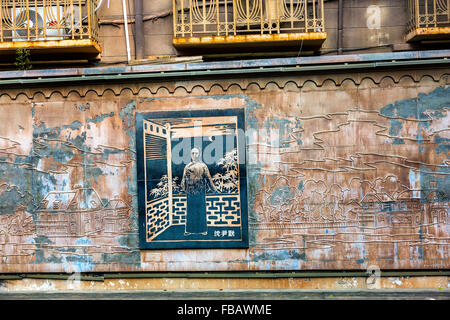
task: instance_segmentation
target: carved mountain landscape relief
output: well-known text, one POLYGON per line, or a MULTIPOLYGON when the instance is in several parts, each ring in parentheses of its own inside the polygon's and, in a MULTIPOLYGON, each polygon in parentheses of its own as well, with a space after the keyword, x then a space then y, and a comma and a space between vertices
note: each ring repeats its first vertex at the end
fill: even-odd
POLYGON ((134 158, 127 141, 122 140, 120 135, 115 137, 116 141, 112 141, 101 132, 116 125, 120 131, 127 129, 116 118, 116 111, 93 115, 89 114, 89 107, 77 108, 54 106, 50 103, 46 106, 33 106, 34 119, 30 129, 21 125, 15 136, 5 136, 0 139, 1 170, 4 173, 0 179, 0 235, 0 256, 3 260, 2 266, 22 264, 59 264, 66 271, 85 271, 93 269, 95 265, 116 261, 124 261, 132 264, 139 261, 128 242, 136 233, 137 226, 133 219, 132 197, 129 192, 127 183, 117 183, 131 176, 134 158), (62 114, 67 117, 54 119, 55 114, 47 111, 58 108, 65 110, 62 114), (23 131, 27 131, 28 135, 21 136, 23 131), (52 125, 58 122, 58 126, 52 125))
MULTIPOLYGON (((326 261, 334 265, 348 261, 361 264, 367 261, 375 261, 381 266, 410 266, 416 261, 423 265, 448 265, 449 205, 450 190, 448 182, 449 168, 449 88, 440 87, 427 94, 421 94, 417 97, 395 102, 376 110, 349 108, 333 113, 318 113, 307 116, 280 114, 257 124, 273 132, 271 141, 255 139, 249 143, 249 153, 258 152, 256 169, 260 172, 256 179, 260 185, 255 194, 254 216, 249 226, 258 230, 254 245, 260 252, 284 252, 294 249, 305 262, 326 261)), ((259 111, 253 110, 250 117, 259 111)))

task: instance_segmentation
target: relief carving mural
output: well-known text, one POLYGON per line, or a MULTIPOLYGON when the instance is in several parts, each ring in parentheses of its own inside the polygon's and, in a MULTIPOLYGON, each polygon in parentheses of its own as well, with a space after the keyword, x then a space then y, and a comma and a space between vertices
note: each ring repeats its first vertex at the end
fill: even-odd
MULTIPOLYGON (((0 217, 1 229, 0 243, 2 262, 2 267, 12 266, 13 270, 20 271, 17 265, 35 264, 54 264, 56 269, 69 272, 94 270, 96 264, 115 261, 133 264, 139 263, 139 253, 127 244, 130 238, 137 237, 137 223, 133 221, 132 197, 127 186, 118 186, 117 181, 132 175, 134 154, 126 143, 108 144, 113 139, 101 135, 102 128, 114 126, 116 111, 89 117, 89 103, 64 111, 63 115, 70 113, 71 118, 57 117, 55 122, 52 112, 65 107, 48 103, 48 111, 44 104, 32 104, 33 122, 30 129, 20 124, 16 139, 3 138, 0 152, 2 159, 0 166, 2 171, 0 195, 1 211, 0 217), (20 137, 22 131, 28 131, 28 135, 20 137), (50 123, 60 123, 51 127, 50 123)), ((127 129, 125 123, 119 123, 118 130, 127 129)))
MULTIPOLYGON (((449 143, 450 133, 449 120, 450 96, 448 88, 440 87, 430 93, 390 104, 378 110, 348 109, 333 113, 318 113, 306 116, 274 115, 257 124, 261 128, 270 128, 272 135, 269 141, 259 138, 267 135, 259 135, 249 143, 249 153, 256 155, 255 165, 259 171, 257 182, 260 186, 255 194, 255 213, 249 227, 259 230, 254 246, 259 251, 296 250, 303 261, 339 261, 352 260, 360 264, 366 261, 376 262, 381 266, 394 266, 394 262, 405 261, 402 265, 408 265, 408 261, 420 260, 429 265, 436 263, 448 266, 449 228, 449 143)), ((260 111, 256 109, 249 112, 250 118, 260 111)))

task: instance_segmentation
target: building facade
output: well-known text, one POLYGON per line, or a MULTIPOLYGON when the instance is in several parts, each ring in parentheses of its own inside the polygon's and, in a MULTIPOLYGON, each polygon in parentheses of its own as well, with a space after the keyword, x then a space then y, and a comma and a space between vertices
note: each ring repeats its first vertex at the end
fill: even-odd
MULTIPOLYGON (((225 288, 368 288, 367 271, 380 270, 379 288, 448 288, 449 251, 449 111, 450 103, 448 49, 449 1, 271 1, 142 1, 110 1, 66 1, 66 7, 52 9, 57 21, 49 24, 49 14, 42 11, 43 21, 39 23, 37 7, 23 7, 25 1, 2 1, 2 51, 4 56, 0 78, 0 169, 0 271, 3 275, 73 273, 115 274, 128 272, 148 278, 120 284, 123 288, 196 289, 225 288), (239 126, 232 127, 243 148, 239 153, 240 172, 224 165, 222 171, 208 164, 214 184, 222 189, 206 194, 207 225, 219 241, 236 235, 233 226, 245 233, 246 246, 143 248, 140 240, 147 231, 147 220, 159 232, 168 228, 185 228, 190 200, 181 190, 182 170, 167 164, 166 183, 147 191, 141 183, 140 172, 148 172, 139 161, 140 147, 150 159, 166 164, 169 153, 173 154, 178 130, 166 145, 138 134, 137 114, 164 114, 173 131, 189 121, 175 121, 172 112, 190 112, 195 119, 229 111, 243 113, 242 135, 238 137, 239 126), (152 193, 169 198, 158 202, 165 209, 142 210, 139 199, 152 193), (165 282, 156 276, 168 272, 198 274, 188 285, 167 275, 165 282), (22 61, 15 49, 31 49, 30 61, 22 61), (16 5, 29 12, 19 24, 16 5), (239 172, 239 184, 229 184, 239 172), (223 274, 205 278, 204 272, 223 274), (245 191, 245 198, 234 195, 245 191), (332 273, 320 278, 324 271, 332 273)), ((22 280, 8 280, 4 290, 28 289, 22 280)), ((203 124, 230 131, 228 118, 213 124, 207 119, 203 124)), ((106 282, 91 284, 92 288, 108 289, 106 282)), ((65 288, 55 280, 53 288, 65 288)))

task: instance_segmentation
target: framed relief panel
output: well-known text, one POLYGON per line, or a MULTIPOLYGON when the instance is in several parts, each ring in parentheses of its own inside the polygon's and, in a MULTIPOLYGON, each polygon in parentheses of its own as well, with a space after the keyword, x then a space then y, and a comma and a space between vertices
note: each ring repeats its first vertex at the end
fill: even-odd
POLYGON ((137 151, 137 164, 140 249, 217 248, 248 248, 247 199, 245 156, 244 109, 228 109, 226 110, 206 110, 140 113, 136 113, 137 151))

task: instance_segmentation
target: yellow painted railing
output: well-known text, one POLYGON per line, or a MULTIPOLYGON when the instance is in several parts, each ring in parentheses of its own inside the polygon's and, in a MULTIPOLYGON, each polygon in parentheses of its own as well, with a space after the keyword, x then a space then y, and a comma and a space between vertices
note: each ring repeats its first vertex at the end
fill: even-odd
POLYGON ((419 28, 433 28, 450 27, 450 0, 408 0, 408 10, 409 14, 408 31, 409 32, 419 28))
POLYGON ((174 38, 190 37, 219 36, 258 34, 305 33, 324 32, 324 11, 323 0, 173 0, 174 24, 174 38))
POLYGON ((98 20, 95 13, 95 0, 0 0, 0 43, 8 42, 31 41, 70 40, 87 39, 98 40, 98 20))

